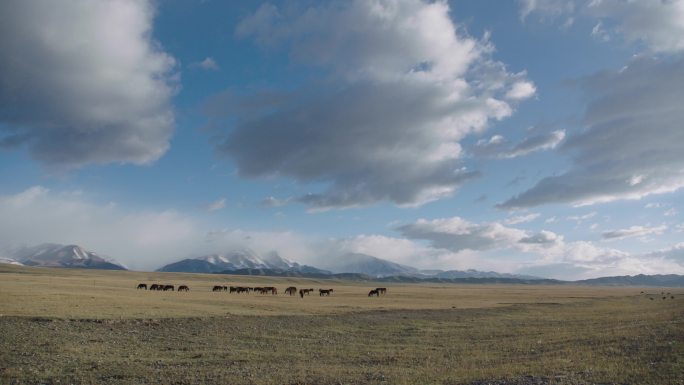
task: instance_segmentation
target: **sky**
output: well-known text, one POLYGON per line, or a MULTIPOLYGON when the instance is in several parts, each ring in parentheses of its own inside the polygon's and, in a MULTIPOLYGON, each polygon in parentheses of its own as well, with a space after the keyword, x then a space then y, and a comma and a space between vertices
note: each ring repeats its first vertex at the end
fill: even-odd
POLYGON ((290 260, 320 266, 353 251, 424 269, 472 269, 567 279, 633 274, 684 274, 684 0, 491 0, 221 1, 73 0, 69 1, 9 0, 0 5, 0 254, 46 242, 81 245, 136 270, 152 270, 181 259, 247 247, 262 253, 273 251, 290 260))

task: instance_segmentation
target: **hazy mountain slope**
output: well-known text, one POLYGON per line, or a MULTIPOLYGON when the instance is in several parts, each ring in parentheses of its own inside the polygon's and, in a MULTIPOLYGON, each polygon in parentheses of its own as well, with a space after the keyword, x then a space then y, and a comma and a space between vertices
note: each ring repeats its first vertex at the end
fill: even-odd
POLYGON ((86 250, 78 245, 42 244, 34 247, 23 248, 14 252, 14 258, 25 265, 29 266, 52 267, 75 268, 101 269, 116 270, 127 270, 125 266, 112 259, 101 256, 94 252, 86 250))

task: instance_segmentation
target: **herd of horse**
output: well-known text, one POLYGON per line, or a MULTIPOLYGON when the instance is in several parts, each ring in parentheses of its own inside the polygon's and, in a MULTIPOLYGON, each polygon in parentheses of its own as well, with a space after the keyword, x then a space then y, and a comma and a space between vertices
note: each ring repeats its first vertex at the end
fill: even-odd
MULTIPOLYGON (((243 293, 247 294, 252 293, 278 295, 278 289, 272 286, 262 287, 232 286, 218 285, 214 285, 211 292, 226 292, 239 294, 243 293)), ((152 284, 148 287, 144 282, 137 285, 137 289, 157 291, 174 291, 176 286, 168 284, 152 284)), ((314 292, 314 288, 298 289, 292 285, 284 290, 284 295, 295 296, 298 292, 301 298, 314 292)), ((369 290, 368 297, 378 297, 387 293, 387 288, 381 287, 369 290)), ((319 296, 331 296, 335 290, 331 289, 322 289, 319 290, 319 296)), ((184 291, 187 292, 191 289, 186 285, 180 285, 177 289, 178 292, 184 291)))
MULTIPOLYGON (((154 291, 174 291, 176 290, 174 285, 166 284, 150 284, 149 290, 154 291)), ((178 293, 183 291, 187 292, 191 289, 186 285, 180 285, 177 289, 178 293)), ((141 289, 148 290, 148 285, 144 283, 138 284, 137 289, 141 289)))

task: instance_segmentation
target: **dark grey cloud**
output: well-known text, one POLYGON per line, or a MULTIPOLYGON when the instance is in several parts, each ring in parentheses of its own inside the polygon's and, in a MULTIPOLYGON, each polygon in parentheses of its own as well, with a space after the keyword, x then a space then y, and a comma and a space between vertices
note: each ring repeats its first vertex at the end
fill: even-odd
POLYGON ((510 74, 502 64, 491 59, 491 44, 465 35, 450 19, 448 5, 442 2, 430 3, 414 0, 385 2, 371 1, 333 2, 293 11, 265 4, 242 21, 236 29, 237 37, 252 40, 266 48, 285 47, 294 64, 316 69, 321 76, 302 86, 285 92, 272 91, 250 94, 228 93, 212 99, 206 109, 213 128, 224 138, 217 150, 232 159, 242 177, 280 176, 323 187, 302 196, 290 198, 316 209, 350 207, 388 201, 401 205, 416 205, 450 195, 464 182, 480 174, 463 166, 460 142, 467 135, 485 130, 490 122, 508 117, 518 101, 532 95, 535 87, 521 74, 510 74), (236 111, 227 117, 224 111, 236 111))
POLYGON ((170 99, 174 91, 174 59, 160 49, 158 44, 150 38, 154 13, 151 3, 146 1, 118 0, 106 2, 79 1, 59 2, 28 0, 8 0, 0 3, 0 123, 0 147, 27 146, 34 158, 52 167, 71 168, 91 163, 126 162, 142 164, 156 160, 167 150, 173 129, 174 116, 170 106, 170 99))
POLYGON ((684 111, 680 106, 684 96, 684 59, 639 57, 619 71, 604 71, 584 80, 581 85, 590 97, 584 121, 586 129, 569 137, 560 149, 571 156, 572 165, 568 171, 560 175, 544 178, 530 189, 510 199, 499 206, 506 209, 530 207, 548 203, 590 204, 625 199, 638 199, 649 195, 674 191, 684 187, 684 150, 682 152, 684 111))

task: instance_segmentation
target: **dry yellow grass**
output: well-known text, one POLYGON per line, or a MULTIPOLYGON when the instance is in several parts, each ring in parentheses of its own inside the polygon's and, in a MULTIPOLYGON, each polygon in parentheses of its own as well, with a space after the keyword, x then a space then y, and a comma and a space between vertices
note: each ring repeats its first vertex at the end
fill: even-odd
POLYGON ((368 299, 366 291, 377 283, 213 275, 70 270, 0 266, 0 383, 17 384, 240 384, 267 385, 400 384, 534 385, 625 384, 684 385, 684 291, 666 288, 676 299, 661 300, 660 289, 503 285, 389 285, 386 297, 368 299), (211 292, 212 285, 221 283, 226 285, 277 286, 281 291, 288 286, 335 288, 333 297, 304 297, 245 295, 211 292), (190 293, 138 291, 134 288, 140 281, 190 285, 190 293), (641 290, 653 293, 651 301, 641 290))
POLYGON ((36 316, 66 318, 160 318, 236 315, 262 315, 329 314, 372 310, 478 308, 486 308, 528 303, 570 303, 596 298, 639 296, 640 288, 618 288, 570 286, 417 284, 398 284, 288 278, 193 274, 31 268, 0 265, 0 314, 8 316, 36 316), (215 284, 239 286, 277 286, 280 295, 236 294, 210 291, 215 284), (187 284, 191 290, 187 293, 136 290, 136 285, 141 282, 152 283, 187 284), (314 288, 316 292, 303 298, 282 295, 287 286, 314 288), (388 295, 378 298, 367 298, 368 289, 378 286, 389 287, 388 295), (332 297, 318 297, 317 288, 334 288, 332 297))

